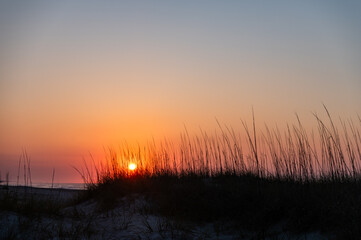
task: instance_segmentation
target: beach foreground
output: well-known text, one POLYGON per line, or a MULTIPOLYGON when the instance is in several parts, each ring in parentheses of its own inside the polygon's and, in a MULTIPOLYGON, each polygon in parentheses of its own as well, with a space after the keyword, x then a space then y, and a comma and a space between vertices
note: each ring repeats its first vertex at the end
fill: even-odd
MULTIPOLYGON (((82 190, 9 186, 0 186, 1 239, 361 239, 361 180, 361 137, 358 126, 351 121, 341 122, 341 132, 337 128, 326 107, 327 123, 315 115, 318 125, 318 135, 306 131, 300 120, 283 134, 277 129, 266 128, 264 132, 257 133, 254 117, 250 127, 243 121, 246 141, 230 128, 219 125, 219 133, 213 135, 202 132, 200 136, 191 137, 187 132, 181 135, 180 144, 174 145, 166 140, 159 143, 153 142, 143 147, 125 144, 116 151, 110 148, 104 161, 97 162, 93 157, 80 168, 74 168, 80 175, 86 188, 82 190), (245 142, 249 150, 243 150, 245 142)), ((30 161, 25 151, 22 158, 24 165, 24 183, 31 183, 30 161)))
MULTIPOLYGON (((240 227, 239 222, 221 217, 212 221, 200 220, 204 217, 199 215, 199 220, 186 220, 188 217, 176 216, 170 216, 166 214, 161 214, 154 205, 154 195, 152 199, 149 194, 131 193, 122 197, 116 197, 113 201, 109 201, 99 200, 98 193, 86 190, 49 189, 25 187, 1 186, 0 191, 1 206, 0 215, 0 239, 7 239, 329 239, 332 235, 315 231, 286 231, 286 221, 278 221, 268 226, 263 231, 256 226, 240 227)), ((194 202, 195 206, 202 203, 194 202)), ((162 198, 162 192, 158 197, 162 198)))

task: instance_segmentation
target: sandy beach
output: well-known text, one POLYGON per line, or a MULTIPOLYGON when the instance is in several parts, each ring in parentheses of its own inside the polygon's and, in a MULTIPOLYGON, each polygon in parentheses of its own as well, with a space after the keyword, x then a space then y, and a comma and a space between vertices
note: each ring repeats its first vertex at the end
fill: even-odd
MULTIPOLYGON (((85 190, 54 189, 14 186, 0 186, 0 197, 2 204, 0 212, 0 239, 223 239, 260 239, 255 233, 237 229, 232 222, 219 221, 211 223, 178 221, 174 219, 156 214, 145 197, 135 194, 120 199, 115 207, 110 210, 106 210, 96 200, 84 198, 85 190), (16 202, 16 206, 6 201, 16 202), (55 209, 49 209, 45 206, 53 207, 55 209)), ((300 237, 282 232, 282 225, 275 225, 273 231, 273 238, 267 237, 263 239, 301 239, 300 237)), ((319 233, 312 233, 302 234, 303 239, 328 239, 319 233)))

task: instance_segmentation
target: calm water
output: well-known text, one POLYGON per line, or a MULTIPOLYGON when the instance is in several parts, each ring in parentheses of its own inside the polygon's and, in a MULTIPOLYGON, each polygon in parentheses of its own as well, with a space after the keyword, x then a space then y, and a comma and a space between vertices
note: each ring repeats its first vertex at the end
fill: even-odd
MULTIPOLYGON (((85 187, 84 183, 54 183, 52 186, 52 183, 32 183, 31 187, 46 188, 55 188, 72 189, 81 190, 85 189, 85 187)), ((17 183, 12 181, 8 183, 8 185, 15 186, 17 185, 17 183)), ((4 185, 7 183, 3 182, 0 184, 0 185, 4 185)), ((22 185, 23 184, 18 184, 20 185, 22 185)))

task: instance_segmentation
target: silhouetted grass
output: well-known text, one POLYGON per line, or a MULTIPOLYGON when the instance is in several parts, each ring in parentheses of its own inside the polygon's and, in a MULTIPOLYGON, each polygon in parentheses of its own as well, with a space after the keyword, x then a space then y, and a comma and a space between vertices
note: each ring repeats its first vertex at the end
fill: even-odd
POLYGON ((219 131, 211 136, 202 130, 200 135, 192 137, 186 132, 181 135, 181 141, 176 144, 166 140, 159 143, 152 142, 145 146, 131 146, 124 142, 118 151, 109 148, 107 161, 98 164, 92 159, 92 165, 85 164, 83 170, 78 170, 88 185, 88 197, 98 199, 100 209, 107 210, 115 206, 119 198, 132 194, 141 194, 151 201, 152 207, 149 211, 178 219, 201 222, 228 221, 234 222, 238 228, 263 233, 280 223, 283 230, 297 233, 319 231, 335 234, 339 239, 360 237, 361 215, 361 156, 360 117, 357 124, 350 120, 346 121, 340 120, 341 132, 337 128, 326 107, 327 123, 314 114, 317 125, 317 135, 306 131, 297 115, 297 124, 288 125, 285 132, 265 126, 265 130, 258 133, 254 117, 250 128, 246 122, 242 122, 244 129, 243 135, 226 126, 219 124, 219 131), (136 171, 127 170, 130 162, 138 164, 136 171), (245 151, 243 145, 248 146, 245 151))

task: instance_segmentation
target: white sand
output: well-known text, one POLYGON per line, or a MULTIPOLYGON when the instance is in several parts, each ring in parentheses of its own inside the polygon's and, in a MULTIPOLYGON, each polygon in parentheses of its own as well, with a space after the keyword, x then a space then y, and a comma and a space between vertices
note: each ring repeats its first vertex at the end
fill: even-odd
MULTIPOLYGON (((99 211, 98 205, 94 200, 90 200, 74 205, 72 201, 83 192, 79 190, 53 189, 36 188, 14 187, 5 188, 0 186, 0 200, 7 194, 17 194, 22 201, 32 197, 37 199, 64 202, 68 202, 69 205, 62 208, 59 215, 40 214, 32 215, 20 214, 13 211, 0 211, 0 239, 33 239, 219 239, 223 240, 230 239, 251 239, 257 237, 256 235, 245 231, 239 231, 231 226, 233 224, 218 222, 205 224, 176 221, 169 218, 154 215, 149 213, 150 206, 143 196, 135 195, 129 196, 119 200, 117 207, 109 211, 99 211)), ((293 236, 282 232, 279 227, 275 227, 274 232, 274 237, 279 237, 279 239, 329 239, 318 233, 310 233, 299 236, 293 236)))

